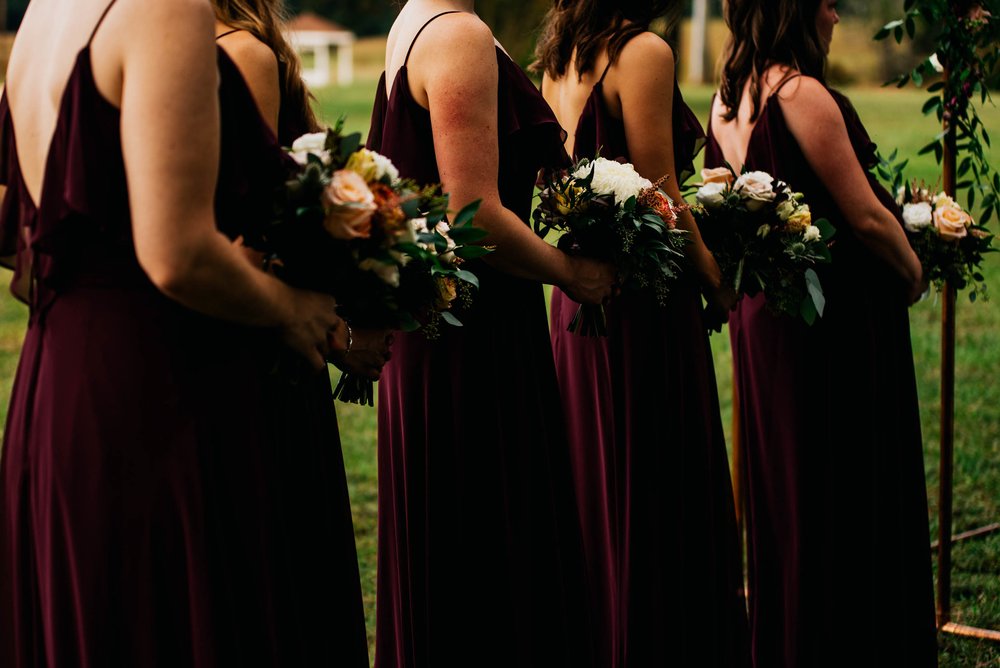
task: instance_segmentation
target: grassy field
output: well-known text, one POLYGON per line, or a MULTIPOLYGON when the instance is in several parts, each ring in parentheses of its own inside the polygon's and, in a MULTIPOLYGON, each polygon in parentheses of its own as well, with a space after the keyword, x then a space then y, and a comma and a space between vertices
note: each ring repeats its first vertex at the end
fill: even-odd
MULTIPOLYGON (((1000 330, 1000 313, 995 302, 970 305, 964 300, 959 305, 957 365, 955 528, 956 533, 1000 519, 1000 382, 1000 346, 991 336, 1000 330)), ((376 516, 375 411, 341 404, 338 408, 349 477, 371 640, 374 630, 376 516)), ((939 388, 940 305, 934 299, 916 305, 911 312, 912 335, 920 395, 932 530, 936 531, 939 388)), ((956 622, 1000 628, 1000 533, 991 537, 958 545, 955 550, 954 601, 956 622)), ((934 119, 920 116, 923 93, 874 89, 847 90, 876 142, 887 152, 897 146, 903 155, 914 155, 936 132, 934 119)), ((347 114, 349 127, 366 133, 378 69, 374 48, 371 63, 365 63, 366 79, 350 87, 317 91, 322 116, 328 121, 347 114)), ((4 416, 26 316, 25 309, 4 294, 0 299, 0 419, 4 416)), ((941 665, 945 668, 1000 667, 1000 645, 952 637, 941 638, 941 665)), ((712 337, 726 425, 730 419, 731 358, 726 335, 712 337)), ((706 119, 711 89, 687 88, 684 94, 701 119, 706 119)), ((938 171, 932 159, 914 160, 913 175, 934 181, 938 171)), ((1000 260, 992 257, 985 273, 991 286, 1000 286, 1000 260)), ((988 128, 1000 127, 1000 112, 992 108, 983 115, 988 128)), ((8 275, 0 272, 4 284, 8 275)))

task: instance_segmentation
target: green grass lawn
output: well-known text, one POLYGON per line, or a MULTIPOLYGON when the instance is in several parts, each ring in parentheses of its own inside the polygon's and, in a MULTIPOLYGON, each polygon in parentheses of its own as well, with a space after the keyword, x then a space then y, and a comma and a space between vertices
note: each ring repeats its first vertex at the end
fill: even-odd
MULTIPOLYGON (((959 303, 956 395, 955 532, 1000 520, 1000 382, 1000 344, 991 337, 1000 330, 1000 312, 995 301, 970 305, 964 300, 959 303)), ((370 638, 374 635, 376 528, 375 410, 340 404, 338 410, 355 520, 370 638)), ((914 155, 912 175, 934 182, 939 172, 931 157, 916 158, 916 153, 936 132, 936 120, 919 115, 925 94, 909 91, 859 89, 848 91, 873 137, 886 154, 897 146, 903 155, 914 155)), ((916 305, 911 311, 912 337, 919 385, 932 530, 936 531, 939 389, 940 305, 934 299, 916 305)), ((1000 628, 1000 534, 959 545, 955 548, 954 595, 955 620, 967 624, 1000 628)), ((328 121, 347 114, 349 129, 367 132, 376 82, 370 79, 346 88, 329 88, 316 93, 322 117, 328 121)), ((25 309, 4 293, 0 298, 0 420, 4 416, 26 316, 25 309)), ((1000 667, 1000 645, 946 636, 940 640, 942 668, 1000 667)), ((712 337, 724 416, 727 428, 730 420, 731 358, 726 334, 712 337)), ((702 87, 685 89, 685 96, 700 118, 705 119, 712 90, 702 87)), ((988 283, 1000 291, 1000 260, 992 257, 986 269, 988 283)), ((1000 112, 992 108, 983 115, 988 128, 1000 127, 1000 112)), ((4 271, 0 278, 6 284, 7 275, 4 271)))

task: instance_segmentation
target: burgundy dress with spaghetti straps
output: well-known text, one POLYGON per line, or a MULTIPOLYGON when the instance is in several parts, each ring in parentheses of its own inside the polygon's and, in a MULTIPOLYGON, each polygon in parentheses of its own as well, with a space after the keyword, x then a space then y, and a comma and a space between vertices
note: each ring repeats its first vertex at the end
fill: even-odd
MULTIPOLYGON (((569 667, 594 665, 586 631, 583 558, 557 383, 549 344, 542 284, 509 276, 478 260, 467 265, 481 280, 473 306, 458 312, 464 328, 443 328, 441 339, 429 342, 422 333, 398 334, 379 387, 379 533, 376 664, 379 668, 460 665, 495 667, 569 667)), ((566 162, 561 129, 550 109, 526 75, 497 47, 499 74, 498 136, 500 149, 499 188, 503 204, 527 222, 539 167, 566 162)), ((429 112, 412 99, 405 62, 387 95, 385 76, 379 84, 368 146, 392 159, 402 175, 423 183, 440 182, 429 112)))
MULTIPOLYGON (((750 137, 745 168, 766 171, 804 193, 815 218, 825 217, 838 228, 832 264, 818 269, 827 301, 824 315, 811 328, 795 318, 770 313, 762 296, 742 300, 729 320, 736 381, 741 398, 741 435, 746 453, 749 592, 752 644, 755 665, 761 668, 927 666, 937 665, 926 492, 916 386, 904 284, 889 267, 862 244, 788 129, 779 98, 771 94, 750 137)), ((877 164, 876 149, 849 100, 834 90, 830 91, 842 111, 853 150, 867 173, 873 193, 899 218, 898 207, 869 171, 877 164)), ((725 159, 710 129, 705 167, 720 167, 725 159)))
MULTIPOLYGON (((574 477, 581 504, 581 518, 598 614, 599 665, 617 668, 676 665, 734 667, 749 665, 747 628, 733 499, 711 351, 702 318, 700 293, 695 279, 687 276, 673 290, 665 307, 648 294, 625 293, 607 306, 608 338, 581 337, 566 330, 579 306, 557 288, 553 290, 551 339, 567 418, 574 477)), ((576 128, 576 156, 630 160, 623 121, 610 115, 602 94, 609 63, 586 103, 576 128)), ((705 134, 675 84, 672 119, 676 166, 681 183, 692 173, 692 160, 703 143, 705 134)))
MULTIPOLYGON (((27 279, 30 317, 11 398, 0 472, 0 664, 13 668, 41 666, 219 666, 212 584, 208 571, 210 540, 205 503, 210 493, 200 458, 224 439, 238 439, 249 452, 257 446, 255 430, 241 425, 244 406, 254 410, 260 403, 251 371, 240 361, 256 347, 251 331, 200 316, 167 299, 151 284, 135 257, 120 133, 120 111, 103 97, 95 85, 89 42, 79 53, 67 81, 46 163, 41 200, 33 202, 20 173, 12 116, 5 96, 0 102, 0 178, 7 187, 0 228, 0 256, 16 255, 15 279, 27 279)), ((17 81, 8 81, 8 90, 17 93, 17 81)))
MULTIPOLYGON (((368 668, 369 662, 360 580, 346 476, 329 374, 315 372, 280 341, 271 339, 256 357, 243 361, 255 370, 263 399, 261 412, 248 414, 242 419, 260 427, 262 449, 252 457, 240 453, 241 443, 228 440, 231 451, 218 447, 203 459, 214 486, 209 508, 212 534, 212 581, 227 613, 217 620, 217 635, 227 638, 229 665, 320 666, 333 665, 355 668, 368 668)), ((249 235, 267 221, 276 187, 284 182, 288 159, 280 149, 308 129, 302 102, 283 94, 278 137, 270 130, 235 63, 219 48, 221 135, 221 158, 216 210, 218 227, 230 236, 249 235)))

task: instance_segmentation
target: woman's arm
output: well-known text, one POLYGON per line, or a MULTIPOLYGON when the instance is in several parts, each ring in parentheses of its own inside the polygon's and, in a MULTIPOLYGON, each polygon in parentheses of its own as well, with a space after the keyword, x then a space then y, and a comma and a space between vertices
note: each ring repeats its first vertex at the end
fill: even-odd
MULTIPOLYGON (((674 159, 673 114, 675 63, 671 47, 654 33, 645 33, 634 38, 627 44, 613 70, 613 77, 606 93, 616 94, 620 101, 629 153, 638 172, 653 181, 670 176, 660 187, 675 201, 683 202, 674 159)), ((687 211, 679 216, 678 227, 688 232, 690 242, 686 248, 688 258, 699 276, 707 294, 723 318, 735 302, 735 295, 732 290, 721 286, 721 273, 714 258, 704 243, 691 213, 687 211)))
POLYGON ((827 89, 815 79, 803 76, 783 87, 778 96, 788 126, 812 168, 835 200, 847 223, 862 242, 892 268, 908 286, 910 303, 915 302, 927 288, 920 263, 897 220, 875 195, 853 149, 841 110, 827 89))
POLYGON ((120 16, 130 27, 120 35, 122 142, 130 199, 137 259, 155 285, 168 296, 194 310, 244 324, 277 327, 288 344, 308 358, 319 369, 328 351, 327 331, 338 330, 337 346, 346 346, 342 323, 334 312, 335 302, 328 296, 294 290, 257 269, 216 229, 213 207, 218 166, 219 134, 218 82, 214 44, 214 16, 208 4, 200 0, 177 0, 167 3, 143 3, 120 16))
POLYGON ((496 251, 487 257, 488 262, 503 271, 519 277, 558 285, 577 302, 599 303, 610 297, 614 281, 614 270, 610 265, 583 258, 571 257, 537 237, 529 227, 501 203, 498 187, 499 155, 497 120, 498 110, 498 66, 494 38, 488 27, 474 15, 464 13, 446 16, 430 24, 414 48, 408 69, 411 88, 417 89, 416 100, 427 103, 430 113, 438 168, 443 185, 456 210, 477 199, 483 200, 475 222, 489 233, 482 243, 496 246, 496 251))

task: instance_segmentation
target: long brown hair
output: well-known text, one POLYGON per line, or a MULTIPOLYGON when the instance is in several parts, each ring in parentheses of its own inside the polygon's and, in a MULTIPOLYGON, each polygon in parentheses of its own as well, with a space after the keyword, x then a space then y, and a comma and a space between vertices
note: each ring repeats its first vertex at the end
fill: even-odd
POLYGON ((822 0, 728 0, 725 4, 725 19, 730 32, 719 98, 726 108, 725 120, 733 120, 737 116, 744 87, 749 79, 749 94, 753 103, 751 122, 759 117, 762 108, 760 76, 771 65, 779 64, 825 82, 826 54, 816 29, 816 18, 822 0))
POLYGON ((606 47, 610 64, 616 62, 626 44, 631 38, 648 30, 651 22, 658 18, 667 18, 668 27, 675 24, 683 10, 683 3, 679 0, 555 0, 544 20, 535 53, 536 60, 531 67, 533 71, 546 73, 554 80, 566 75, 568 64, 573 60, 580 78, 592 69, 599 54, 606 47), (572 55, 576 49, 575 61, 572 55))
POLYGON ((282 100, 299 100, 309 130, 315 131, 320 127, 311 105, 312 96, 304 84, 300 59, 283 32, 286 20, 286 11, 283 0, 211 0, 218 20, 233 28, 247 31, 263 43, 270 47, 277 57, 282 89, 282 100))

